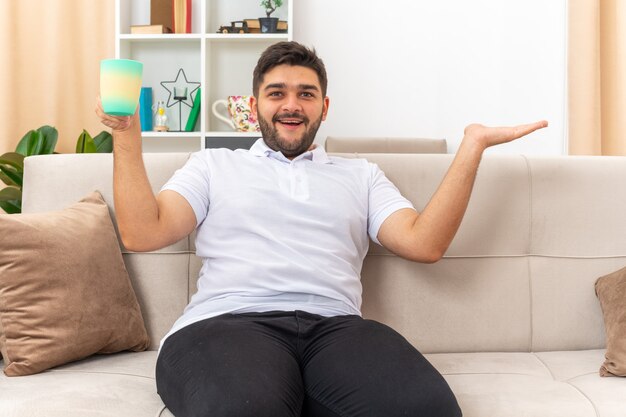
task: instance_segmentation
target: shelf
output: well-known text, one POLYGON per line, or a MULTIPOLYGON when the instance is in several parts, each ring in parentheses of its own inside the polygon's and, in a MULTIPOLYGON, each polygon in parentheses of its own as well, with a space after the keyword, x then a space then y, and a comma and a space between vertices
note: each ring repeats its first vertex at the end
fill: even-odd
POLYGON ((133 34, 123 34, 119 35, 119 40, 140 41, 181 41, 192 40, 197 41, 202 39, 205 35, 195 34, 145 34, 141 35, 133 34))
POLYGON ((257 138, 261 137, 261 132, 245 132, 223 131, 200 132, 196 131, 190 132, 180 132, 170 131, 166 132, 148 131, 142 131, 142 137, 149 138, 178 138, 183 137, 188 138, 213 137, 250 137, 257 138))
POLYGON ((208 132, 205 132, 204 135, 206 137, 240 137, 261 138, 261 132, 243 132, 223 131, 225 132, 219 131, 212 131, 208 132))
POLYGON ((250 33, 240 34, 229 34, 211 33, 206 35, 190 34, 185 34, 175 35, 171 34, 139 35, 133 35, 125 34, 119 36, 120 41, 135 42, 181 42, 190 41, 194 42, 206 39, 212 42, 239 42, 243 41, 258 42, 277 41, 289 40, 289 35, 285 33, 259 34, 250 33))
POLYGON ((289 39, 288 34, 216 34, 151 34, 145 35, 125 34, 119 35, 119 39, 124 41, 139 42, 151 42, 174 41, 198 41, 202 39, 205 39, 213 41, 223 41, 227 42, 232 41, 243 41, 248 42, 252 41, 285 40, 289 39))
POLYGON ((183 137, 188 138, 194 138, 198 139, 202 136, 201 132, 188 132, 184 131, 182 132, 170 131, 166 132, 150 131, 142 131, 142 137, 147 138, 179 138, 183 137))
POLYGON ((247 42, 254 41, 262 41, 275 40, 279 41, 289 39, 288 34, 219 34, 209 34, 205 35, 206 39, 213 41, 243 41, 247 42))
POLYGON ((172 129, 179 129, 179 123, 184 128, 191 108, 184 105, 167 106, 170 93, 161 83, 165 81, 178 81, 179 70, 183 69, 188 82, 200 82, 202 94, 193 98, 201 101, 201 108, 195 131, 191 132, 142 132, 142 142, 147 152, 165 152, 199 150, 205 147, 225 147, 235 148, 248 147, 261 136, 259 132, 235 132, 225 123, 212 113, 212 106, 216 101, 226 99, 231 95, 252 95, 252 74, 261 53, 273 43, 291 40, 293 35, 293 0, 285 0, 282 6, 272 15, 288 23, 289 32, 269 34, 262 33, 230 34, 216 33, 219 27, 248 18, 255 19, 265 14, 259 0, 192 0, 192 34, 130 34, 131 25, 150 25, 151 0, 116 0, 116 14, 115 57, 136 60, 144 63, 142 87, 152 88, 153 113, 158 101, 165 101, 168 126, 172 129))

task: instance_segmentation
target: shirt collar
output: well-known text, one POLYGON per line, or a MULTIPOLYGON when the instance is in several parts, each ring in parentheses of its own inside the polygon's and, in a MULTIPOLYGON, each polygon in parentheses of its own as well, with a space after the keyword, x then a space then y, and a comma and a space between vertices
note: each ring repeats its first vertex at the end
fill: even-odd
MULTIPOLYGON (((252 146, 249 151, 252 154, 259 157, 263 156, 285 161, 288 162, 292 162, 279 151, 275 151, 268 147, 262 138, 259 138, 252 146)), ((308 159, 315 163, 331 163, 331 161, 324 149, 318 145, 315 149, 306 152, 293 159, 295 160, 308 159)))

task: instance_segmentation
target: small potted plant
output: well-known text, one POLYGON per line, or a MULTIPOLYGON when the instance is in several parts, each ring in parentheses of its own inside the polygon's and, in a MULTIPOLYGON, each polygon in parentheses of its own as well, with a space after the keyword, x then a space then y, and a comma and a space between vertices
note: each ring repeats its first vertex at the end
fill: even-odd
POLYGON ((262 0, 260 4, 265 8, 266 16, 259 18, 260 25, 260 29, 261 33, 276 33, 279 19, 275 17, 271 17, 271 14, 278 8, 282 6, 284 0, 262 0))

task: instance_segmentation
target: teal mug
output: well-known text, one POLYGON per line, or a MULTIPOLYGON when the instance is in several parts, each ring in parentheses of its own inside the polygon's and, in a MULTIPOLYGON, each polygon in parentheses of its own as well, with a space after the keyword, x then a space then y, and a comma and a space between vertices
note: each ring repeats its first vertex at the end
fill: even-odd
POLYGON ((137 61, 125 59, 106 59, 101 61, 100 70, 100 96, 103 109, 106 114, 117 116, 130 116, 134 114, 140 97, 142 80, 143 64, 137 61))

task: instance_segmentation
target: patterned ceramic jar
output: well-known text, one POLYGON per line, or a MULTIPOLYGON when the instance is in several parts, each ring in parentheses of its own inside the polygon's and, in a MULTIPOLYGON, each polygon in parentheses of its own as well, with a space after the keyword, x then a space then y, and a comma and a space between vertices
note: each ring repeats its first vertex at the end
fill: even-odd
POLYGON ((260 129, 256 118, 252 115, 250 103, 250 96, 228 96, 227 100, 218 100, 213 103, 212 110, 215 117, 229 125, 234 130, 241 132, 258 132, 260 129), (221 106, 226 108, 230 117, 225 116, 217 109, 221 106))

